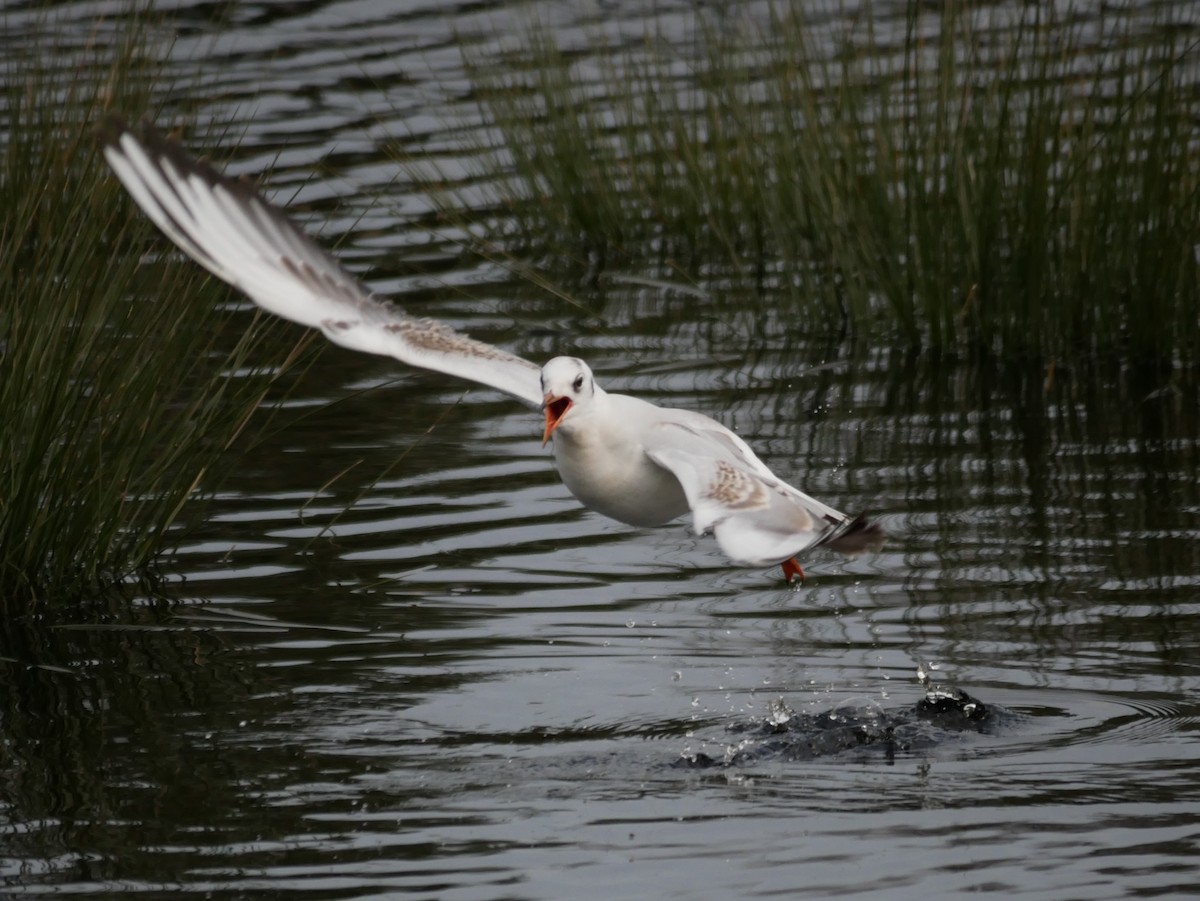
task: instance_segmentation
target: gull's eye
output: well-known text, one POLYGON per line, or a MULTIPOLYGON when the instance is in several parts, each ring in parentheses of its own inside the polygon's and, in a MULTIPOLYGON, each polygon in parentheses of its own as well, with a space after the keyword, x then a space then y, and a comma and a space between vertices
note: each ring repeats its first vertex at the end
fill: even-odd
POLYGON ((581 391, 583 387, 584 382, 584 378, 581 373, 575 380, 573 384, 574 391, 577 393, 581 391))

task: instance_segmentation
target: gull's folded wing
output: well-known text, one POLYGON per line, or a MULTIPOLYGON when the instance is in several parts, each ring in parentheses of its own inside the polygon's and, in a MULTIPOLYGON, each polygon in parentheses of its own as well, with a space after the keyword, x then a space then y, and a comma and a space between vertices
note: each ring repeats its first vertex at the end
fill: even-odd
POLYGON ((853 519, 795 489, 775 476, 736 435, 701 416, 693 421, 667 421, 659 425, 645 452, 656 463, 671 472, 678 479, 688 500, 697 533, 712 530, 723 551, 735 562, 751 565, 768 565, 782 562, 817 545, 828 545, 847 554, 861 551, 882 539, 881 530, 861 517, 853 519))

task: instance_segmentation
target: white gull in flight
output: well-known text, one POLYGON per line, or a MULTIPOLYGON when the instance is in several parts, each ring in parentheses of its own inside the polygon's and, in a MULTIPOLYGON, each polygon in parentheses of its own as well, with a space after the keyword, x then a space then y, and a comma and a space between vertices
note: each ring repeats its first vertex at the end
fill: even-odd
POLYGON ((786 579, 804 579, 795 556, 821 545, 852 555, 881 542, 883 530, 862 516, 851 518, 785 483, 768 469, 741 438, 711 418, 695 412, 661 407, 635 397, 604 392, 583 360, 559 356, 540 366, 495 347, 472 339, 435 320, 411 317, 397 306, 377 296, 248 184, 222 175, 146 124, 135 130, 113 115, 99 129, 106 160, 140 207, 173 242, 191 258, 273 314, 322 331, 334 343, 476 382, 503 392, 544 413, 543 445, 553 439, 554 462, 565 485, 585 507, 627 524, 643 527, 660 525, 691 511, 696 533, 713 532, 721 549, 736 563, 751 566, 781 565, 786 579))

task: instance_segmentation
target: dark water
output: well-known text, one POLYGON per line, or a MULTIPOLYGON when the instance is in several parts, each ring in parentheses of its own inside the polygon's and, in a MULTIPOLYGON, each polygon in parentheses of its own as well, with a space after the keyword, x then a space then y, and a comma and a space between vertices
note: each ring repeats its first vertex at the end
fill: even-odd
MULTIPOLYGON (((777 572, 737 569, 683 525, 636 531, 582 511, 555 479, 535 416, 492 392, 330 348, 298 384, 288 408, 301 414, 255 453, 208 511, 207 525, 165 564, 172 595, 80 621, 10 624, 5 633, 0 758, 0 880, 5 894, 487 898, 941 897, 970 893, 1088 899, 1191 894, 1200 876, 1200 575, 1197 406, 1190 376, 1097 359, 1047 371, 1041 363, 977 364, 808 334, 802 321, 718 318, 696 295, 611 282, 571 290, 579 306, 509 278, 495 265, 462 263, 384 145, 453 164, 460 133, 475 122, 456 42, 486 49, 512 18, 491 5, 375 3, 167 5, 180 59, 203 57, 202 113, 237 113, 248 134, 236 171, 278 167, 272 184, 343 243, 345 257, 406 304, 539 361, 561 351, 586 356, 609 388, 713 414, 740 432, 775 470, 844 510, 871 510, 892 534, 882 552, 854 560, 815 555, 804 588, 784 588, 777 572), (917 670, 986 704, 984 723, 929 722, 913 712, 926 693, 917 670)), ((572 36, 582 24, 618 20, 638 34, 647 12, 638 4, 542 3, 537 11, 572 36)), ((658 18, 685 27, 687 6, 660 5, 658 18)), ((81 35, 101 3, 69 8, 81 35)))

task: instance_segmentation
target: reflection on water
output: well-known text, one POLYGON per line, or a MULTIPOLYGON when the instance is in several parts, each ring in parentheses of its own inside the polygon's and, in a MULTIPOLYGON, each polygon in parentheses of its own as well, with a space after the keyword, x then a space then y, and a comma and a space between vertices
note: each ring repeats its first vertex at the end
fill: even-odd
MULTIPOLYGON (((954 894, 974 890, 1102 897, 1189 892, 1196 881, 1198 515, 1196 374, 1101 360, 1054 366, 915 357, 901 349, 807 334, 804 322, 717 320, 695 296, 613 281, 580 292, 583 310, 484 266, 460 265, 374 145, 399 135, 430 154, 445 150, 444 123, 471 121, 452 36, 485 41, 500 6, 379 12, 378 4, 345 2, 308 6, 236 5, 215 33, 206 7, 181 3, 182 50, 210 53, 214 105, 255 107, 240 171, 257 171, 278 157, 276 186, 340 236, 348 259, 419 310, 540 361, 561 350, 586 356, 609 388, 713 414, 745 436, 775 470, 845 510, 870 510, 893 535, 881 553, 850 561, 819 554, 802 589, 782 587, 775 572, 736 569, 684 524, 637 531, 583 512, 556 480, 534 416, 496 394, 330 348, 303 377, 289 406, 296 413, 225 487, 200 531, 165 565, 170 598, 32 615, 1 629, 0 877, 8 894, 202 893, 212 896, 576 897, 582 885, 601 897, 954 894), (916 669, 931 660, 941 681, 1007 714, 981 732, 957 731, 872 756, 835 748, 808 761, 777 752, 767 739, 782 715, 815 724, 839 709, 897 717, 925 696, 916 669), (685 759, 726 760, 743 752, 735 767, 687 768, 685 759)), ((567 27, 598 12, 570 4, 544 4, 567 27)))

